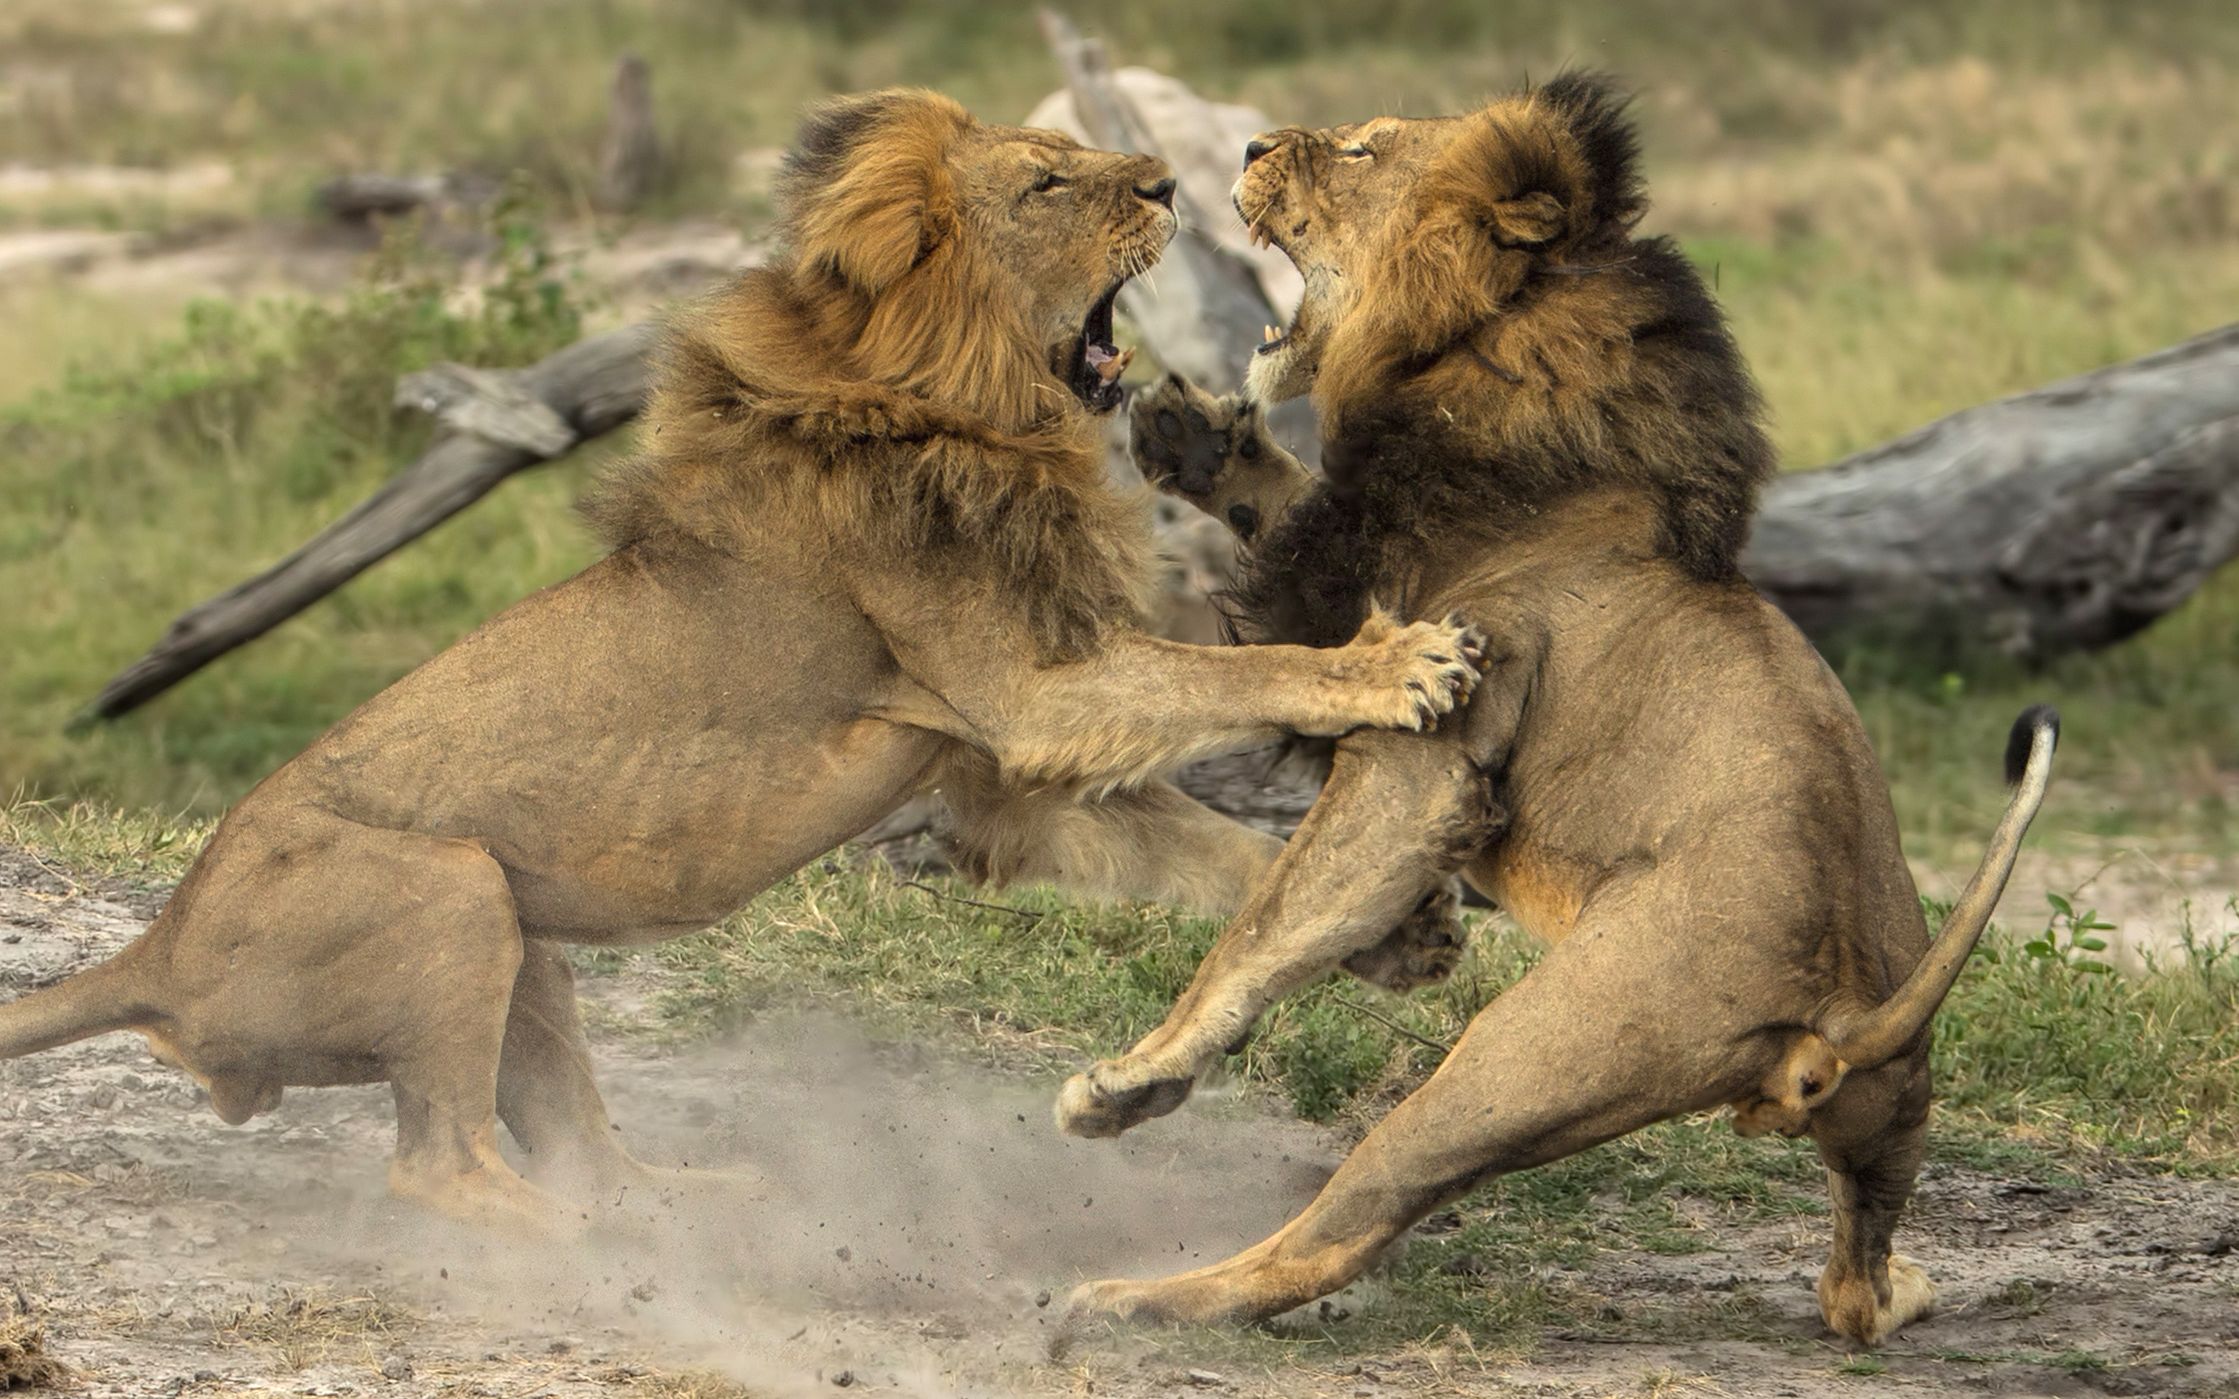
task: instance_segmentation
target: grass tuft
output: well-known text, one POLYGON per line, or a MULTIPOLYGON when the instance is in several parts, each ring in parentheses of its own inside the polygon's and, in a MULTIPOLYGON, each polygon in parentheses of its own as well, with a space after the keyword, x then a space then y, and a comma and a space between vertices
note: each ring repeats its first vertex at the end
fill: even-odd
POLYGON ((69 1369, 46 1349, 44 1328, 27 1316, 0 1316, 0 1391, 58 1389, 66 1385, 71 1377, 69 1369))

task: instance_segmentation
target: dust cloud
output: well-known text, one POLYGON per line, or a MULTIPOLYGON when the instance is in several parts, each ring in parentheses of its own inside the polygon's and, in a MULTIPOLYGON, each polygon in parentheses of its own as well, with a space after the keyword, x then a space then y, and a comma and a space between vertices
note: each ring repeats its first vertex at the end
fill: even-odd
POLYGON ((789 1016, 767 1020, 716 1049, 609 1068, 610 1102, 635 1151, 650 1162, 740 1170, 748 1180, 708 1179, 607 1200, 586 1243, 561 1249, 507 1245, 420 1219, 369 1196, 338 1235, 339 1247, 461 1311, 541 1332, 609 1330, 774 1393, 827 1393, 835 1378, 918 1395, 1030 1386, 1071 1285, 1087 1277, 1161 1274, 1219 1259, 1276 1229, 1310 1199, 1338 1157, 1315 1129, 1268 1114, 1190 1108, 1111 1143, 1068 1140, 1051 1124, 1049 1091, 904 1046, 882 1045, 836 1017, 789 1016))

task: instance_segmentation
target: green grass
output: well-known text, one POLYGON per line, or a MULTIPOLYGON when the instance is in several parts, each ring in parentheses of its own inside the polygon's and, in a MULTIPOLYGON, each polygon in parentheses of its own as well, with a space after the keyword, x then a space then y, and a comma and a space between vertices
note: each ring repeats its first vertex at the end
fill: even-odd
MULTIPOLYGON (((1149 1030, 1184 986, 1217 927, 1152 905, 1078 905, 1040 888, 990 896, 951 880, 908 882, 885 867, 828 860, 789 880, 713 931, 640 950, 578 953, 587 978, 626 974, 652 989, 652 1018, 595 1026, 595 1033, 704 1039, 766 1012, 814 1005, 841 1009, 888 1035, 913 1037, 1048 1083, 1149 1030)), ((1664 1123, 1563 1161, 1493 1182, 1428 1228, 1377 1286, 1385 1295, 1340 1329, 1308 1321, 1275 1336, 1191 1338, 1191 1350, 1293 1362, 1462 1332, 1487 1352, 1521 1350, 1552 1328, 1618 1338, 1780 1335, 1774 1316, 1747 1294, 1711 1294, 1617 1312, 1579 1281, 1581 1266, 1608 1249, 1681 1254, 1716 1248, 1734 1226, 1816 1218, 1826 1211, 1821 1169, 1807 1143, 1740 1138, 1716 1115, 1664 1123)), ((2042 950, 1994 935, 1979 953, 1938 1021, 1932 1159, 2067 1184, 2112 1169, 2239 1175, 2239 951, 2200 946, 2158 978, 2122 979, 2090 968, 2088 916, 2081 910, 2042 950)), ((1536 945, 1495 920, 1478 919, 1468 960, 1446 985, 1401 999, 1340 979, 1292 997, 1267 1016, 1254 1040, 1188 1111, 1220 1113, 1231 1096, 1280 1103, 1308 1117, 1364 1131, 1443 1057, 1420 1041, 1451 1043, 1478 1008, 1536 963, 1536 945)), ((0 843, 28 847, 57 869, 157 886, 179 876, 206 829, 82 804, 17 803, 0 810, 0 843)), ((2018 1286, 1991 1301, 2024 1315, 2042 1300, 2018 1286)))
MULTIPOLYGON (((56 382, 0 409, 0 468, 11 506, 0 518, 0 592, 18 601, 0 617, 0 739, 8 756, 0 780, 48 794, 207 813, 220 809, 352 707, 495 611, 596 556, 570 505, 600 461, 626 448, 626 434, 524 477, 315 607, 125 720, 68 736, 63 723, 180 612, 275 560, 361 499, 426 442, 426 424, 389 404, 395 375, 440 358, 516 363, 568 338, 578 323, 565 277, 525 252, 499 300, 464 308, 425 264, 384 272, 340 303, 197 304, 173 333, 109 360, 48 373, 56 382)), ((2114 839, 2168 841, 2215 853, 2239 845, 2228 776, 2239 764, 2227 697, 2239 689, 2239 578, 2225 578, 2137 640, 2026 675, 1987 660, 1956 676, 1869 656, 1837 656, 1890 777, 1909 848, 1936 861, 1968 863, 2004 800, 1995 769, 2011 716, 2038 698, 2058 702, 2068 721, 2058 778, 2035 841, 2093 851, 2114 839)), ((2026 294, 1985 277, 1929 296, 1892 269, 1876 297, 1816 274, 1820 252, 1769 249, 1721 281, 1743 338, 1768 381, 1791 457, 1831 453, 1917 423, 1903 405, 1928 396, 1912 379, 1877 376, 1876 365, 1900 361, 1925 378, 1940 363, 1931 346, 2033 344, 2023 363, 2000 359, 1951 377, 1935 409, 2054 378, 2197 331, 2216 309, 2155 289, 2111 328, 2064 310, 2058 284, 2026 294), (1857 339, 1808 358, 1779 352, 1813 324, 1848 326, 1857 339), (2021 303, 2042 309, 2043 336, 2015 337, 1994 308, 2021 303)), ((1733 243, 1697 245, 1705 264, 1737 266, 1733 243)))
MULTIPOLYGON (((1050 890, 1016 891, 994 909, 961 883, 905 883, 879 865, 861 868, 834 860, 800 873, 712 932, 631 954, 599 953, 594 967, 637 957, 656 971, 660 1017, 672 1030, 705 1035, 771 1004, 829 995, 902 1028, 942 1030, 1046 1072, 1077 1065, 1082 1054, 1117 1050, 1153 1028, 1188 980, 1217 927, 1156 906, 1071 904, 1050 890)), ((2154 1167, 2239 1171, 2239 950, 2198 944, 2156 978, 2126 978, 2103 973, 2062 935, 2040 955, 2009 939, 1989 938, 1938 1021, 1939 1137, 1956 1150, 2004 1150, 2044 1167, 2103 1157, 2154 1167)), ((1421 1039, 1450 1044, 1478 1009, 1537 962, 1537 944, 1495 920, 1481 920, 1469 960, 1444 986, 1402 999, 1341 979, 1300 994, 1275 1009, 1228 1073, 1312 1119, 1362 1123, 1375 1118, 1424 1077, 1442 1055, 1360 1010, 1365 1005, 1421 1039)), ((1527 1177, 1557 1208, 1600 1190, 1650 1206, 1675 1178, 1733 1207, 1785 1208, 1766 1182, 1816 1180, 1800 1147, 1734 1138, 1723 1126, 1678 1124, 1583 1157, 1599 1174, 1564 1186, 1562 1166, 1527 1177)))
MULTIPOLYGON (((1293 121, 1446 110, 1569 62, 1614 66, 1638 84, 1658 228, 1678 233, 1714 279, 1770 400, 1784 460, 1811 467, 1974 403, 2148 351, 2227 321, 2239 299, 2238 29, 2212 0, 2143 6, 2068 0, 1832 7, 1746 2, 1645 11, 1628 0, 1408 1, 1396 9, 1148 1, 1095 13, 1116 53, 1293 121)), ((0 738, 0 843, 31 848, 54 867, 159 889, 180 876, 218 811, 356 704, 498 609, 594 557, 571 503, 618 439, 520 479, 303 615, 122 722, 66 735, 63 722, 178 612, 275 560, 362 498, 427 441, 427 424, 389 404, 395 376, 438 359, 520 363, 576 334, 582 298, 514 210, 496 295, 462 297, 437 261, 400 249, 346 298, 182 307, 181 291, 11 282, 0 301, 0 738)), ((649 56, 671 171, 642 219, 689 214, 767 221, 767 182, 734 157, 785 141, 799 105, 828 92, 907 80, 946 88, 986 115, 1015 119, 1056 83, 1026 11, 954 4, 544 0, 297 7, 208 0, 190 33, 148 34, 134 5, 25 0, 0 15, 0 77, 31 72, 0 130, 0 163, 227 164, 235 180, 169 203, 145 193, 0 200, 0 224, 175 230, 212 218, 295 217, 315 183, 337 169, 470 170, 512 178, 546 218, 587 224, 609 68, 624 46, 649 56)), ((1157 907, 1076 907, 1038 890, 991 896, 834 863, 805 871, 708 935, 584 962, 658 987, 651 1034, 702 1037, 766 1008, 818 1001, 1050 1080, 1156 1024, 1215 930, 1157 907)), ((1903 656, 1837 655, 1891 781, 1908 850, 1942 864, 1969 863, 2003 803, 1996 762, 2014 712, 2047 698, 2067 717, 2058 780, 2031 842, 2077 853, 2131 845, 2225 856, 2239 847, 2232 804, 2239 763, 2239 575, 2228 576, 2137 640, 2027 674, 1981 659, 1950 675, 1903 656)), ((1938 1021, 1936 1159, 2054 1182, 2110 1168, 2239 1173, 2239 960, 2199 940, 2152 979, 2096 973, 2073 931, 2036 953, 2023 938, 1988 942, 1938 1021)), ((1568 1269, 1607 1248, 1690 1253, 1727 1225, 1823 1213, 1819 1165, 1804 1145, 1740 1138, 1707 1117, 1670 1123, 1482 1190, 1395 1265, 1385 1301, 1343 1327, 1190 1338, 1192 1354, 1297 1363, 1442 1336, 1484 1356, 1525 1347, 1551 1328, 1616 1337, 1773 1334, 1747 1290, 1614 1311, 1568 1269)), ((1469 1016, 1534 963, 1529 942, 1488 922, 1454 981, 1406 1001, 1343 982, 1292 997, 1224 1073, 1235 1093, 1358 1130, 1423 1078, 1469 1016)), ((1844 1362, 1870 1389, 1879 1361, 1844 1362)), ((2032 1362, 2089 1368, 2085 1352, 2032 1362)))
MULTIPOLYGON (((37 73, 0 134, 0 160, 171 166, 217 151, 256 167, 248 190, 297 191, 335 168, 529 170, 556 192, 578 195, 590 187, 610 65, 625 48, 649 58, 676 165, 670 196, 704 207, 725 190, 733 150, 783 142, 798 107, 825 92, 908 81, 941 86, 992 114, 1015 120, 1056 82, 1029 8, 883 0, 742 5, 719 0, 645 0, 631 5, 535 0, 500 5, 404 0, 341 8, 207 0, 186 32, 151 33, 136 6, 18 0, 0 20, 0 52, 37 73)), ((1807 127, 1820 115, 1799 75, 1866 63, 1914 65, 1968 53, 2025 71, 2069 76, 2112 47, 2188 72, 2227 66, 2239 49, 2217 6, 2200 0, 2143 8, 2110 3, 1891 4, 1832 11, 1770 3, 1682 6, 1664 17, 1618 0, 1535 0, 1490 11, 1462 0, 1415 0, 1393 8, 1145 0, 1078 14, 1121 55, 1316 121, 1356 116, 1364 104, 1445 107, 1567 63, 1600 63, 1694 90, 1722 133, 1746 139, 1807 127)))
POLYGON ((114 880, 136 889, 167 889, 183 876, 216 823, 146 810, 124 811, 91 803, 28 799, 20 794, 0 806, 0 844, 27 850, 57 871, 114 880))
POLYGON ((195 303, 173 334, 115 363, 81 362, 49 388, 0 407, 0 471, 9 504, 0 518, 0 594, 11 601, 0 627, 0 735, 7 757, 0 781, 42 794, 91 794, 136 807, 216 811, 344 713, 486 616, 595 557, 569 506, 602 450, 507 485, 505 503, 466 513, 292 623, 134 720, 70 736, 65 722, 176 613, 276 560, 372 491, 428 441, 428 423, 391 403, 398 374, 443 359, 517 364, 575 339, 582 321, 564 270, 551 267, 527 223, 508 216, 502 273, 479 300, 463 305, 428 259, 402 243, 340 302, 195 303))

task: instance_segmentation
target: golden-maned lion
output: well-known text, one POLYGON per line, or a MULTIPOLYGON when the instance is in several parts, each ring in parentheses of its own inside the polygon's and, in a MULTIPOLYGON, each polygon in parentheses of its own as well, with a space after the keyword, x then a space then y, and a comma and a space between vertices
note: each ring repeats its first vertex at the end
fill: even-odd
POLYGON ((1330 645, 1368 617, 1371 595, 1413 616, 1463 614, 1486 631, 1484 676, 1467 711, 1429 736, 1363 735, 1339 743, 1325 793, 1160 1029, 1065 1086, 1057 1111, 1068 1131, 1107 1136, 1181 1103, 1199 1074, 1275 1000, 1364 951, 1453 867, 1553 947, 1539 966, 1482 1011, 1436 1074, 1371 1132, 1304 1214, 1273 1238, 1223 1263, 1161 1281, 1088 1284, 1077 1308, 1194 1321, 1266 1317, 1341 1287, 1425 1213, 1494 1176, 1551 1161, 1668 1117, 1731 1102, 1745 1131, 1809 1132, 1829 1168, 1836 1241, 1818 1291, 1828 1325, 1854 1340, 1877 1342, 1930 1305, 1929 1280, 1889 1245, 1922 1158, 1929 1097, 1927 1025, 1987 920, 2045 788, 2057 727, 2049 709, 2024 714, 2007 755, 2014 795, 1983 863, 1932 946, 1875 759, 1840 682, 1735 567, 1758 491, 1773 466, 1752 382, 1714 302, 1676 246, 1633 234, 1645 202, 1623 104, 1599 78, 1570 76, 1465 116, 1274 132, 1251 142, 1235 202, 1254 232, 1286 250, 1307 281, 1297 321, 1259 349, 1244 398, 1216 399, 1170 379, 1133 407, 1137 460, 1168 489, 1226 519, 1251 546, 1237 611, 1259 638, 1330 645), (1322 421, 1327 479, 1318 481, 1267 437, 1256 402, 1311 391, 1322 421))
POLYGON ((274 1107, 286 1086, 390 1081, 399 1115, 394 1188, 458 1217, 542 1225, 565 1214, 499 1157, 494 1126, 502 1118, 540 1172, 601 1189, 643 1174, 618 1145, 593 1082, 561 942, 640 943, 700 929, 930 786, 956 795, 963 839, 1008 873, 1228 908, 1276 847, 1150 779, 1187 758, 1279 734, 1422 727, 1456 704, 1474 678, 1466 635, 1451 626, 1369 621, 1359 642, 1336 650, 1183 647, 1145 635, 1138 623, 1151 575, 1146 511, 1105 485, 1096 415, 1120 401, 1110 313, 1120 284, 1153 264, 1173 232, 1172 179, 1157 160, 1090 151, 1055 133, 984 125, 938 94, 899 90, 830 104, 809 116, 784 172, 786 251, 683 318, 671 340, 637 461, 606 484, 593 512, 616 548, 590 569, 515 606, 361 707, 236 805, 148 933, 108 963, 0 1009, 0 1058, 126 1028, 202 1081, 228 1122, 274 1107))

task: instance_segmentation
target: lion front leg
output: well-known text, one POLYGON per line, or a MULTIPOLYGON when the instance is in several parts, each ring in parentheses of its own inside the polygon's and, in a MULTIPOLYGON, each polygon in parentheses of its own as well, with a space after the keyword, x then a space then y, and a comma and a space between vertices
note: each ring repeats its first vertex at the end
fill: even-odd
POLYGON ((1063 785, 1092 796, 1141 785, 1202 757, 1254 747, 1287 734, 1338 737, 1365 729, 1428 730, 1465 703, 1476 686, 1484 638, 1459 618, 1414 621, 1374 612, 1346 645, 1322 648, 1296 645, 1196 646, 1155 638, 1131 627, 1114 627, 1081 655, 1053 661, 1041 656, 1026 628, 1004 612, 1006 601, 986 594, 944 597, 924 575, 907 571, 894 576, 856 575, 857 600, 893 646, 899 671, 865 711, 880 722, 948 734, 988 757, 1013 786, 1063 785))
POLYGON ((1261 406, 1241 395, 1212 396, 1179 374, 1171 374, 1135 396, 1130 412, 1130 444, 1135 463, 1146 480, 1164 492, 1193 505, 1228 526, 1246 545, 1272 532, 1293 506, 1316 486, 1316 477, 1271 438, 1261 406))
POLYGON ((1270 1005, 1386 939, 1458 864, 1497 835, 1503 818, 1461 734, 1442 731, 1419 739, 1386 734, 1359 734, 1340 744, 1332 774, 1315 806, 1206 958, 1165 1022, 1118 1060, 1102 1062, 1064 1085, 1056 1108, 1060 1128, 1077 1136, 1111 1136, 1181 1106, 1201 1073, 1248 1033, 1270 1005))

